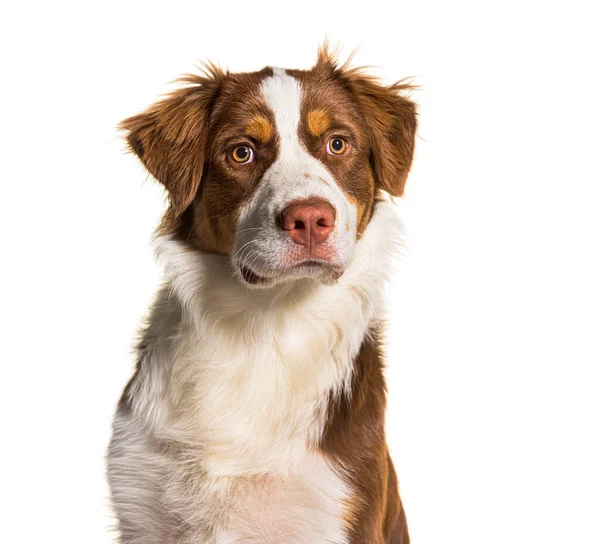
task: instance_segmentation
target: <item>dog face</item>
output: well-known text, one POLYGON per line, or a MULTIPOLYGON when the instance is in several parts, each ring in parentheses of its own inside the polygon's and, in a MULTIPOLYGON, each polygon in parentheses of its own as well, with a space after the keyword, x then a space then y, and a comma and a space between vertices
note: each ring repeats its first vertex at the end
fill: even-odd
POLYGON ((340 277, 352 259, 355 244, 368 225, 378 191, 383 190, 395 196, 401 196, 412 159, 416 126, 415 105, 401 93, 410 87, 401 83, 385 87, 357 69, 338 66, 333 56, 323 49, 314 68, 307 71, 266 68, 256 73, 229 74, 209 65, 206 76, 189 76, 182 81, 191 85, 178 90, 145 112, 122 122, 131 149, 138 155, 150 173, 166 187, 171 201, 161 226, 199 251, 229 255, 235 275, 249 287, 265 288, 281 282, 309 278, 329 283, 340 277))

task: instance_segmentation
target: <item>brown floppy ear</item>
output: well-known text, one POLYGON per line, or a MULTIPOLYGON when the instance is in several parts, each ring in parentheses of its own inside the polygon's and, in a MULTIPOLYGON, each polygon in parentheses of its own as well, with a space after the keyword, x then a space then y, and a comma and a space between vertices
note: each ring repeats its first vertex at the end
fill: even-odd
POLYGON ((137 155, 151 175, 155 177, 168 190, 169 206, 163 221, 163 229, 172 230, 175 226, 176 220, 192 202, 200 184, 204 167, 206 142, 211 110, 218 93, 223 75, 219 69, 209 65, 206 76, 189 75, 178 80, 189 85, 176 90, 141 114, 128 118, 120 123, 119 128, 125 131, 129 149, 137 155))
POLYGON ((358 74, 353 74, 350 78, 352 87, 356 92, 370 131, 372 148, 371 160, 377 185, 393 196, 402 196, 413 158, 417 123, 416 105, 402 94, 412 87, 401 82, 388 86, 383 86, 371 78, 358 74))
POLYGON ((338 66, 335 52, 329 51, 327 41, 319 50, 317 65, 333 71, 334 76, 341 81, 359 103, 369 130, 372 151, 371 160, 377 187, 384 190, 393 196, 402 196, 413 158, 417 123, 417 106, 405 95, 414 87, 405 81, 401 81, 388 86, 383 85, 375 78, 364 73, 364 68, 349 68, 352 56, 342 66, 338 66))

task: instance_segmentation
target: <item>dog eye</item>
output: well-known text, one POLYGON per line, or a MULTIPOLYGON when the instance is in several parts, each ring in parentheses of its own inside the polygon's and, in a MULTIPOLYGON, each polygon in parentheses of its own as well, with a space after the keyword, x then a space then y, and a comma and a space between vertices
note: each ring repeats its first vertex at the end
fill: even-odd
POLYGON ((346 152, 347 148, 348 148, 348 144, 346 140, 340 137, 336 137, 329 139, 327 146, 328 153, 335 155, 340 155, 346 152))
POLYGON ((237 163, 242 164, 246 164, 252 162, 254 155, 252 148, 246 145, 239 145, 232 149, 231 153, 233 160, 237 163))

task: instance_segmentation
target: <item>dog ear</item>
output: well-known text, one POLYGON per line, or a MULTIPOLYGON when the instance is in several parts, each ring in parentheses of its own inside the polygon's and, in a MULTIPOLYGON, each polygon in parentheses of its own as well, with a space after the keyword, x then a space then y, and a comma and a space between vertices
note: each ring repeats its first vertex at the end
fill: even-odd
POLYGON ((388 86, 383 85, 375 78, 364 73, 364 69, 349 67, 352 55, 342 66, 338 66, 335 52, 330 51, 326 42, 320 49, 318 54, 317 67, 324 67, 333 72, 333 77, 341 81, 361 107, 370 134, 372 154, 371 161, 377 186, 393 196, 402 196, 409 171, 412 164, 417 126, 417 105, 405 95, 415 87, 405 81, 401 81, 388 86))
POLYGON ((158 180, 168 191, 169 205, 162 226, 167 230, 173 230, 176 220, 192 202, 200 185, 204 168, 206 144, 210 113, 217 96, 224 74, 215 66, 209 65, 204 75, 188 75, 178 80, 188 85, 176 90, 141 114, 133 116, 121 122, 119 128, 125 132, 129 150, 136 154, 150 174, 158 180))
POLYGON ((413 158, 417 123, 416 105, 402 94, 412 87, 402 82, 387 86, 383 86, 371 78, 360 74, 350 74, 350 85, 355 91, 370 131, 372 148, 371 161, 377 185, 393 196, 402 196, 413 158))

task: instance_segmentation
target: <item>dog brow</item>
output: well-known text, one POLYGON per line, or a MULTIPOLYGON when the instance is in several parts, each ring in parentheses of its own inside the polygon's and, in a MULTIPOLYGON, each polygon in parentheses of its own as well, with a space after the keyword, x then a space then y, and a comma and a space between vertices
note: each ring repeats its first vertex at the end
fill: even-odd
POLYGON ((311 133, 315 136, 320 136, 326 132, 330 126, 331 122, 329 116, 324 110, 320 109, 310 110, 307 116, 307 125, 311 133))
POLYGON ((273 132, 273 128, 271 123, 266 117, 262 116, 263 115, 252 118, 246 127, 246 133, 250 136, 261 142, 265 143, 271 139, 273 132))

